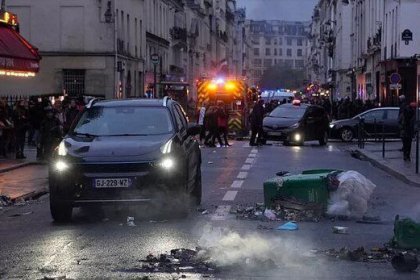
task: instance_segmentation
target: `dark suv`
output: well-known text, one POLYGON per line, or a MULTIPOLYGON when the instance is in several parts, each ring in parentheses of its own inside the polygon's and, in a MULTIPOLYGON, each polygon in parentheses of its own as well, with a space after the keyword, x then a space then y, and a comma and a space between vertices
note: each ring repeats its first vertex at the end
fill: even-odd
POLYGON ((148 203, 157 202, 160 206, 176 199, 184 199, 181 204, 188 205, 191 201, 198 205, 201 201, 201 154, 198 143, 191 137, 200 130, 196 126, 189 125, 182 107, 176 102, 168 98, 161 100, 139 99, 91 101, 72 126, 69 132, 57 148, 49 167, 50 208, 53 219, 61 222, 71 220, 73 207, 88 205, 123 203, 148 203))
POLYGON ((323 107, 315 105, 298 104, 284 104, 277 107, 267 116, 264 118, 263 123, 264 138, 268 140, 278 140, 283 141, 284 144, 295 144, 300 145, 307 141, 318 140, 320 145, 327 145, 329 133, 329 119, 327 114, 323 107))

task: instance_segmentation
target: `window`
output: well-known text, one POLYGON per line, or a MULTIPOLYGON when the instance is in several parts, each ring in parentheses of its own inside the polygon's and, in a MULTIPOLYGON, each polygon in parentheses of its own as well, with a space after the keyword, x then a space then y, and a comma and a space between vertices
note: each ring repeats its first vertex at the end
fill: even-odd
POLYGON ((254 55, 259 56, 260 55, 259 48, 254 48, 254 55))
POLYGON ((287 56, 291 57, 292 55, 292 49, 287 49, 287 56))
POLYGON ((272 59, 264 59, 264 67, 271 67, 272 65, 272 59))
POLYGON ((290 46, 292 45, 292 38, 287 38, 287 45, 290 46))
POLYGON ((252 44, 259 45, 260 44, 259 39, 260 38, 256 36, 252 38, 252 44))
POLYGON ((387 119, 389 120, 393 120, 397 121, 399 116, 399 110, 387 110, 387 119))
POLYGON ((297 41, 297 45, 299 46, 303 46, 303 42, 302 38, 298 38, 297 41))
POLYGON ((271 39, 269 38, 265 38, 265 41, 266 45, 271 45, 271 39))
POLYGON ((262 60, 260 59, 254 59, 253 62, 255 66, 261 66, 262 64, 262 60))
POLYGON ((277 39, 274 39, 274 45, 277 45, 277 39))
POLYGON ((292 68, 293 66, 293 62, 295 62, 291 59, 287 59, 284 61, 284 65, 287 67, 292 68))
POLYGON ((268 48, 266 48, 265 55, 271 55, 271 50, 268 48))
POLYGON ((384 110, 375 110, 370 112, 369 112, 362 115, 362 117, 366 120, 372 120, 370 121, 377 120, 382 120, 384 115, 384 110))
POLYGON ((298 57, 302 57, 303 55, 303 50, 301 49, 297 49, 297 55, 298 57))
POLYGON ((279 52, 279 56, 282 56, 283 55, 282 50, 280 47, 279 52))
POLYGON ((295 60, 295 68, 301 69, 304 68, 304 60, 295 60))
POLYGON ((274 49, 274 55, 277 56, 277 49, 274 49))
POLYGON ((283 42, 282 38, 279 38, 279 45, 282 45, 283 43, 283 42))
POLYGON ((83 95, 85 92, 85 70, 65 69, 63 69, 63 86, 66 91, 66 93, 70 96, 74 96, 83 95))
POLYGON ((139 107, 110 107, 94 106, 84 112, 77 124, 73 132, 78 133, 86 133, 94 135, 107 135, 142 134, 152 135, 167 134, 173 131, 173 127, 169 111, 165 108, 139 107), (124 123, 128 123, 131 125, 120 125, 124 123))
POLYGON ((180 130, 185 130, 188 125, 188 123, 182 108, 178 105, 175 105, 175 117, 176 117, 179 129, 180 130))

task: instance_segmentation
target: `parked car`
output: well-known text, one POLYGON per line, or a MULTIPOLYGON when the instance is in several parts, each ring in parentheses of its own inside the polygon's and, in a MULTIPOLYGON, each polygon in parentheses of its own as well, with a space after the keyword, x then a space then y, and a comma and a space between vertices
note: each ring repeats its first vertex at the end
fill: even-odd
POLYGON ((59 145, 49 166, 50 210, 54 220, 61 222, 70 220, 73 207, 89 205, 110 204, 155 203, 159 205, 170 205, 171 201, 186 199, 180 203, 188 207, 190 200, 199 205, 201 201, 201 154, 198 143, 191 137, 199 132, 199 126, 189 125, 183 110, 179 104, 171 99, 166 98, 162 100, 140 99, 99 101, 90 103, 72 126, 68 134, 59 145))
POLYGON ((365 121, 364 122, 365 137, 371 138, 382 137, 382 129, 384 129, 385 137, 390 138, 399 138, 399 125, 398 123, 399 107, 384 107, 382 108, 377 108, 366 111, 352 118, 334 121, 330 125, 330 137, 336 139, 340 139, 346 142, 351 141, 358 136, 358 127, 361 120, 365 121))
POLYGON ((304 143, 305 141, 318 140, 321 145, 326 145, 328 141, 328 129, 329 119, 327 113, 322 106, 302 104, 298 102, 296 103, 288 104, 284 104, 277 107, 267 116, 264 118, 263 123, 264 138, 270 140, 278 140, 283 141, 284 144, 295 144, 300 145, 304 143))

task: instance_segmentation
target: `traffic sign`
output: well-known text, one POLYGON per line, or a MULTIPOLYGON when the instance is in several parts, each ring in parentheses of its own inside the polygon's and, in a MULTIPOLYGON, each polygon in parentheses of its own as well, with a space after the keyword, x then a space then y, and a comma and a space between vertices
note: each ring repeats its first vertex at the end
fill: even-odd
POLYGON ((151 60, 153 64, 159 64, 159 62, 160 58, 158 54, 152 54, 151 56, 151 60))
POLYGON ((402 85, 398 83, 394 83, 396 84, 390 84, 390 89, 393 90, 400 90, 402 89, 402 85))
POLYGON ((400 83, 401 79, 401 78, 400 74, 395 72, 396 73, 392 73, 390 76, 390 80, 391 84, 396 84, 400 83))

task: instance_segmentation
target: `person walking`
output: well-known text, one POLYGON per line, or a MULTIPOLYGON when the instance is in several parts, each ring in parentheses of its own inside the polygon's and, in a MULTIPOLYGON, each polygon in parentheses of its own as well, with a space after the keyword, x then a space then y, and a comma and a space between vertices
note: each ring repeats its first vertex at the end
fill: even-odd
POLYGON ((200 143, 201 146, 206 136, 206 135, 205 116, 207 108, 206 107, 206 102, 203 102, 202 105, 199 110, 198 115, 198 120, 197 124, 200 125, 201 128, 199 137, 200 143))
POLYGON ((415 132, 415 118, 416 114, 415 113, 416 104, 417 103, 413 102, 408 105, 405 106, 402 112, 401 121, 401 134, 403 145, 403 153, 404 161, 411 161, 411 148, 412 140, 414 136, 415 132))
POLYGON ((206 112, 205 116, 206 126, 209 130, 209 132, 205 139, 205 145, 209 146, 210 147, 215 147, 215 141, 216 137, 219 142, 220 146, 223 146, 222 141, 219 133, 217 120, 218 118, 218 110, 217 106, 213 105, 210 105, 210 106, 206 112), (211 142, 208 141, 210 140, 211 142))
POLYGON ((254 146, 261 145, 263 140, 263 125, 264 109, 263 105, 264 101, 263 100, 259 100, 254 106, 254 107, 250 115, 251 132, 251 136, 249 145, 254 146), (257 137, 257 142, 255 142, 255 141, 257 137))
POLYGON ((217 118, 219 133, 220 136, 223 136, 224 144, 225 142, 225 147, 227 147, 231 146, 228 141, 227 139, 228 133, 228 120, 229 116, 224 106, 224 105, 223 101, 220 101, 218 105, 218 115, 217 113, 218 118, 217 118))
POLYGON ((22 159, 26 158, 24 154, 24 150, 26 133, 28 126, 29 122, 28 121, 28 113, 26 108, 25 107, 24 100, 20 100, 16 105, 14 114, 13 115, 13 120, 15 129, 16 145, 16 159, 22 159))
POLYGON ((65 120, 63 128, 65 134, 68 132, 74 120, 77 116, 79 112, 79 109, 78 111, 76 100, 72 99, 68 108, 66 109, 65 114, 65 120))
MULTIPOLYGON (((398 121, 400 132, 400 137, 403 143, 404 143, 403 134, 402 136, 403 126, 403 113, 406 107, 407 106, 405 96, 403 95, 401 95, 397 98, 399 98, 399 106, 398 121)), ((404 150, 404 144, 403 147, 398 151, 403 152, 404 150)))
POLYGON ((60 121, 55 117, 54 112, 52 107, 49 106, 45 108, 46 117, 41 124, 41 158, 46 160, 50 159, 54 149, 59 143, 61 139, 60 121))

